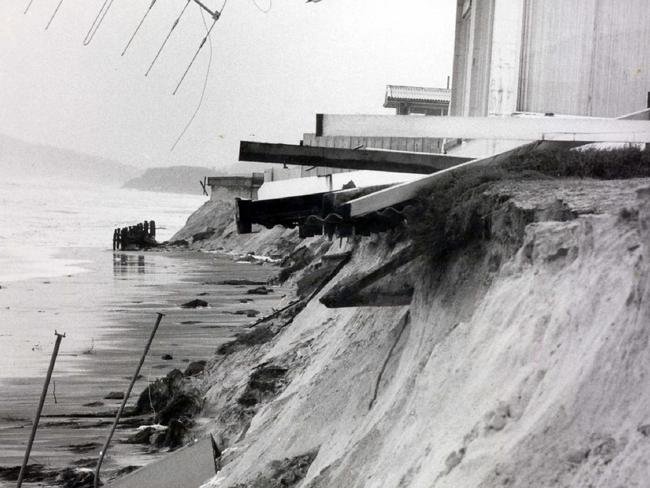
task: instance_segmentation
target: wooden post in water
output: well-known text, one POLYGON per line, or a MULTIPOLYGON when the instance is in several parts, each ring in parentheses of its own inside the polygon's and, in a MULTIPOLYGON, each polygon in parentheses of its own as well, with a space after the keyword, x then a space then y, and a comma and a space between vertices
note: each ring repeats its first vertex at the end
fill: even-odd
POLYGON ((17 488, 21 487, 25 476, 28 463, 36 433, 39 424, 42 411, 47 394, 54 367, 58 354, 61 341, 65 336, 65 334, 59 334, 56 330, 55 332, 56 339, 50 362, 45 381, 36 413, 25 454, 17 482, 17 488))
POLYGON ((153 329, 144 350, 130 384, 125 394, 121 405, 118 411, 108 436, 100 454, 94 474, 94 488, 98 488, 100 480, 100 472, 103 461, 110 444, 115 431, 135 383, 139 375, 139 373, 148 353, 156 333, 164 314, 160 313, 159 312, 153 329))

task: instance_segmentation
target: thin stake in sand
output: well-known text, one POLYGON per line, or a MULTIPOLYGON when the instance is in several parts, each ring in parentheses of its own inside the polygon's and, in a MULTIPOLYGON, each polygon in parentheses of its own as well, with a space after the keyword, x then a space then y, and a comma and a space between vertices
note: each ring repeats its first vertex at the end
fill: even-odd
POLYGON ((132 379, 123 399, 122 403, 118 411, 106 441, 100 453, 94 475, 94 488, 98 488, 100 480, 100 472, 103 461, 110 444, 113 436, 130 395, 134 385, 139 375, 139 373, 148 353, 156 333, 164 314, 158 312, 155 324, 132 379))
POLYGON ((45 381, 36 413, 25 454, 17 482, 17 488, 20 488, 22 485, 33 444, 40 420, 44 404, 47 394, 55 363, 58 355, 60 344, 65 335, 55 331, 56 339, 50 362, 45 381))

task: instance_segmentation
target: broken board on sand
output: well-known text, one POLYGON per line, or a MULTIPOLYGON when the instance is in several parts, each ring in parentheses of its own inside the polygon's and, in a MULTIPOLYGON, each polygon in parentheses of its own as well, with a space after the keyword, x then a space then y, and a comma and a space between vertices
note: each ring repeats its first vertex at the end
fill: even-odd
POLYGON ((217 459, 221 455, 211 435, 195 442, 191 445, 169 454, 162 459, 139 469, 108 484, 108 488, 197 488, 204 484, 217 473, 217 459))

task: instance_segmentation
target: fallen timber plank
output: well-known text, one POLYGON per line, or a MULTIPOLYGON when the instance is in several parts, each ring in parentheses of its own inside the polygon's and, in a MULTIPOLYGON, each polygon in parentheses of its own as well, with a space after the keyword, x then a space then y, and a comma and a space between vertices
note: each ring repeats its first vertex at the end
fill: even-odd
MULTIPOLYGON (((397 185, 350 201, 342 206, 341 211, 344 218, 353 218, 363 216, 382 209, 396 205, 415 198, 422 190, 430 188, 451 178, 457 178, 468 172, 488 166, 500 164, 508 160, 513 156, 521 155, 536 151, 542 151, 552 149, 569 149, 583 145, 584 143, 552 141, 537 141, 523 144, 508 151, 487 157, 473 160, 468 162, 410 182, 397 185)), ((616 119, 622 121, 650 121, 650 109, 645 109, 640 111, 625 115, 616 119)))
POLYGON ((439 154, 378 150, 337 148, 251 142, 247 141, 240 141, 239 161, 295 164, 300 165, 348 169, 429 174, 457 165, 470 160, 471 158, 439 154))
POLYGON ((473 160, 437 173, 406 183, 400 184, 348 202, 342 206, 341 212, 344 217, 349 219, 360 217, 385 208, 397 205, 406 201, 414 199, 421 191, 451 178, 458 178, 468 172, 478 168, 497 164, 505 161, 512 157, 528 153, 539 148, 540 143, 536 142, 519 146, 511 150, 485 158, 473 160))
POLYGON ((412 261, 419 255, 411 246, 398 252, 387 262, 376 266, 364 272, 354 274, 345 278, 336 284, 318 300, 328 308, 339 308, 365 306, 396 306, 407 305, 411 303, 414 289, 411 272, 396 272, 412 261), (380 281, 387 277, 385 284, 380 281))
POLYGON ((647 119, 638 118, 616 119, 578 117, 566 118, 558 116, 539 117, 523 116, 477 117, 419 117, 380 115, 351 115, 317 114, 317 136, 333 136, 348 135, 382 137, 428 137, 457 139, 499 139, 529 141, 539 140, 585 142, 650 143, 650 124, 647 119))

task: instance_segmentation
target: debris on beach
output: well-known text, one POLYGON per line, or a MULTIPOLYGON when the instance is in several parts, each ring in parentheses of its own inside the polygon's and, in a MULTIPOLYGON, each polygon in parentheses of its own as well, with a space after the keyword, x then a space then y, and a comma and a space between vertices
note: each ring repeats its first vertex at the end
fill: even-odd
MULTIPOLYGON (((41 464, 29 464, 26 466, 25 477, 25 481, 34 483, 46 481, 49 477, 47 468, 41 464)), ((11 482, 17 481, 20 472, 21 466, 16 466, 6 467, 0 466, 0 479, 11 482)))
POLYGON ((256 281, 244 279, 232 279, 230 280, 223 280, 215 283, 219 285, 242 286, 262 286, 268 284, 264 281, 256 281))
POLYGON ((251 252, 249 253, 238 257, 236 262, 241 263, 254 263, 258 264, 263 263, 268 263, 272 264, 279 263, 282 259, 275 259, 271 257, 262 255, 257 255, 251 252))
POLYGON ((202 373, 205 369, 207 361, 203 360, 195 361, 189 363, 186 369, 183 374, 187 377, 197 376, 202 373))
POLYGON ((67 449, 73 452, 78 453, 83 453, 98 452, 101 448, 101 444, 97 442, 87 442, 89 443, 74 444, 66 446, 67 449))
MULTIPOLYGON (((154 424, 163 425, 166 429, 163 436, 158 428, 146 432, 146 427, 141 427, 145 432, 140 432, 133 437, 131 442, 146 443, 161 447, 167 447, 173 449, 181 446, 187 433, 194 423, 193 418, 201 411, 203 404, 203 397, 191 382, 191 375, 186 375, 176 368, 164 377, 158 379, 143 390, 137 401, 135 410, 138 415, 154 413, 154 424)), ((200 367, 196 365, 192 368, 196 371, 200 367)))
POLYGON ((130 436, 126 441, 126 443, 139 444, 150 444, 151 442, 152 436, 156 435, 156 436, 167 431, 168 427, 160 424, 153 424, 149 425, 142 425, 137 428, 135 433, 130 436))
POLYGON ((181 308, 188 309, 204 308, 209 306, 207 302, 203 300, 199 299, 195 299, 191 301, 181 305, 181 308))
POLYGON ((101 407, 105 405, 103 402, 99 401, 94 401, 82 405, 85 407, 101 407))
POLYGON ((273 292, 273 289, 269 288, 265 286, 261 286, 259 287, 247 290, 247 294, 252 295, 268 295, 268 294, 273 292))
POLYGON ((120 400, 124 399, 125 395, 125 393, 121 391, 114 391, 107 394, 104 398, 104 399, 111 400, 120 400))

